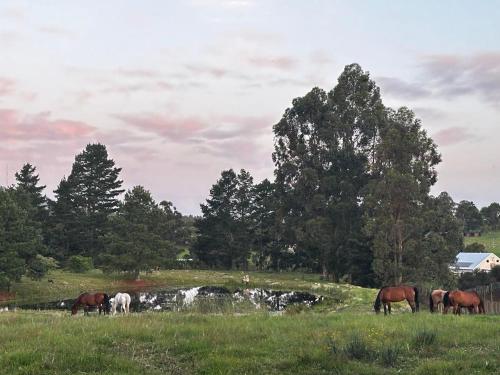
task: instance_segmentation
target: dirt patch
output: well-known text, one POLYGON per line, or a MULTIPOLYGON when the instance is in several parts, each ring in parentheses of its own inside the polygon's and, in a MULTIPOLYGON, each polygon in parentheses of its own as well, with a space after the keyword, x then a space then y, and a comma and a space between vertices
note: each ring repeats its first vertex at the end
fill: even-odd
POLYGON ((16 296, 16 293, 14 292, 4 292, 0 291, 0 302, 6 302, 15 300, 16 296))

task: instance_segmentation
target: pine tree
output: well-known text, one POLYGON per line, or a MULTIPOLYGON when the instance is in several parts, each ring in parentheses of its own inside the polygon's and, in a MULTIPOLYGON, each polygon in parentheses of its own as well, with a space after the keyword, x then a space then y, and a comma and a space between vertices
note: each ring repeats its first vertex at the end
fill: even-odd
POLYGON ((111 218, 111 230, 105 237, 105 251, 100 256, 100 263, 103 268, 110 271, 124 271, 131 272, 137 279, 141 271, 147 271, 172 262, 175 258, 179 250, 174 241, 167 240, 165 229, 169 227, 169 221, 171 220, 164 208, 160 208, 153 199, 149 191, 140 186, 136 186, 125 194, 125 198, 118 211, 111 218))
POLYGON ((0 188, 0 287, 9 288, 12 282, 17 281, 25 274, 34 278, 40 278, 46 271, 38 256, 44 253, 45 248, 42 242, 41 230, 34 224, 30 217, 30 212, 18 203, 18 199, 17 192, 13 189, 7 189, 0 188))
POLYGON ((23 199, 27 199, 36 211, 36 219, 41 221, 46 219, 47 205, 47 200, 46 196, 42 194, 43 190, 47 187, 45 185, 41 186, 39 184, 39 175, 35 173, 37 168, 28 163, 27 162, 19 172, 15 173, 17 183, 16 190, 20 193, 24 195, 23 199))
POLYGON ((118 197, 124 190, 120 189, 122 181, 118 179, 121 168, 115 167, 115 162, 109 158, 105 145, 99 144, 88 144, 84 151, 76 156, 71 173, 68 178, 63 180, 55 192, 57 200, 52 206, 54 218, 52 222, 60 236, 59 242, 69 254, 75 254, 91 256, 98 262, 98 254, 102 251, 103 245, 102 240, 108 229, 108 217, 117 210, 119 202, 118 197))

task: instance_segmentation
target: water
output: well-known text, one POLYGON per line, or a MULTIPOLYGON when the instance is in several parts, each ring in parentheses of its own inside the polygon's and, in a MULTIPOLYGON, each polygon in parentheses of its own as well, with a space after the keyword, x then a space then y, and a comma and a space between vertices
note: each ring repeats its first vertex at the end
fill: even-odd
MULTIPOLYGON (((260 309, 272 311, 282 311, 292 304, 297 304, 309 307, 321 302, 324 297, 305 292, 280 291, 257 288, 253 289, 238 289, 233 292, 224 287, 212 286, 201 286, 197 287, 155 290, 149 291, 141 291, 129 293, 132 299, 129 311, 135 312, 150 311, 181 311, 196 308, 200 311, 215 311, 223 307, 228 308, 242 305, 249 306, 254 309, 260 309)), ((75 299, 65 299, 43 303, 21 304, 16 307, 23 309, 48 310, 70 310, 75 299)))

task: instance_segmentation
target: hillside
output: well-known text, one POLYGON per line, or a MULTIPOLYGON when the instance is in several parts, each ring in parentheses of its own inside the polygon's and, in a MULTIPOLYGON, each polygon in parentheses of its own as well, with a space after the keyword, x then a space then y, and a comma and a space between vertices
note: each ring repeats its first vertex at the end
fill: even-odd
POLYGON ((478 243, 483 244, 488 252, 492 252, 499 256, 500 256, 500 231, 492 231, 484 233, 479 237, 465 237, 464 240, 465 245, 474 243, 478 243))
MULTIPOLYGON (((102 291, 112 294, 118 291, 127 291, 134 290, 138 291, 167 288, 190 287, 209 285, 214 286, 222 286, 232 290, 245 287, 241 281, 243 273, 239 271, 178 270, 160 271, 141 276, 141 280, 130 280, 121 275, 107 275, 97 270, 87 273, 79 274, 58 270, 52 272, 40 281, 35 281, 25 278, 19 283, 14 284, 12 291, 15 295, 16 303, 37 303, 69 298, 74 298, 83 292, 102 291)), ((347 284, 339 284, 321 280, 318 274, 290 272, 277 273, 267 272, 248 272, 250 279, 249 288, 260 288, 278 290, 306 291, 327 297, 323 307, 335 311, 346 309, 366 311, 370 311, 377 291, 373 289, 360 287, 347 284)))

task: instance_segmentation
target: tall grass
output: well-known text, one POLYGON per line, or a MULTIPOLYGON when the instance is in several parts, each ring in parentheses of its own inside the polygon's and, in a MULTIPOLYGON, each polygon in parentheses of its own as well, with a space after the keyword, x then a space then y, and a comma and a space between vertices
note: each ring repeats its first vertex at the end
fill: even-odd
POLYGON ((389 318, 372 314, 337 313, 331 314, 305 313, 277 316, 266 313, 237 314, 218 312, 207 314, 189 311, 181 313, 147 313, 113 317, 81 316, 71 317, 68 313, 52 312, 19 312, 0 313, 0 374, 60 374, 69 373, 136 374, 328 374, 427 374, 452 373, 458 367, 465 373, 492 374, 500 365, 499 348, 500 318, 495 316, 441 316, 424 313, 394 315, 389 318), (434 332, 436 339, 418 338, 430 336, 420 332, 434 332), (421 341, 421 349, 416 348, 417 339, 421 341))

